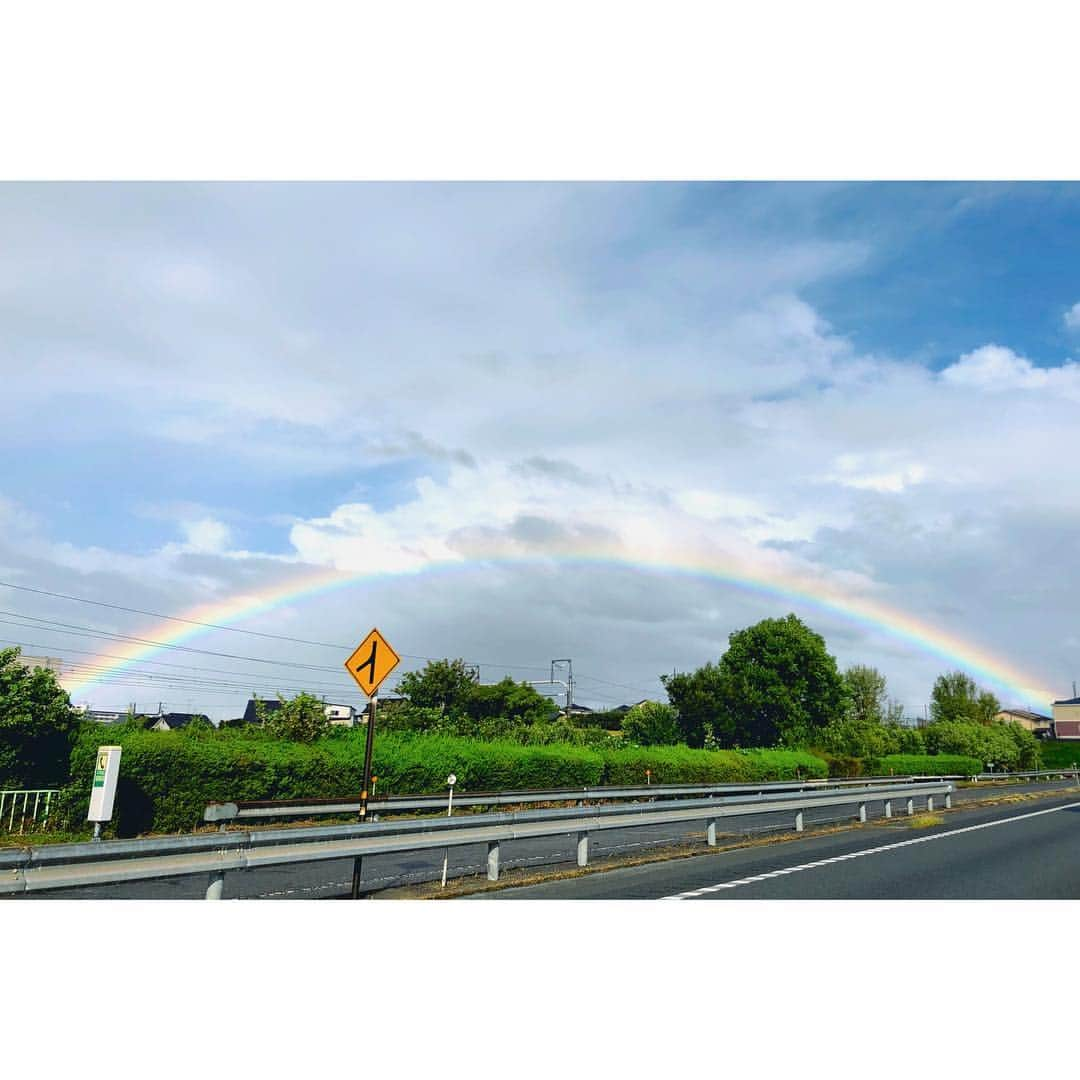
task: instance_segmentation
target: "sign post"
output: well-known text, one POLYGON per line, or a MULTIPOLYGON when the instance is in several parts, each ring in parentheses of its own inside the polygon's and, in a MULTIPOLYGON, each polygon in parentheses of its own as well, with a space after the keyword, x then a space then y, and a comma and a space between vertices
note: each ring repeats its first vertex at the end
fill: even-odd
MULTIPOLYGON (((456 774, 451 773, 447 778, 447 783, 449 788, 448 803, 448 817, 452 816, 452 806, 453 790, 457 780, 456 774)), ((444 851, 444 861, 442 871, 441 887, 445 888, 447 876, 448 864, 448 847, 444 851)))
POLYGON ((98 748, 87 820, 94 822, 94 841, 100 840, 102 822, 108 822, 112 816, 117 785, 119 767, 122 748, 118 746, 103 746, 98 748))
POLYGON ((366 736, 360 815, 361 820, 366 820, 368 795, 371 784, 373 741, 377 708, 377 692, 379 687, 392 670, 400 663, 400 658, 377 629, 372 629, 344 664, 346 668, 365 694, 370 698, 370 708, 366 736))

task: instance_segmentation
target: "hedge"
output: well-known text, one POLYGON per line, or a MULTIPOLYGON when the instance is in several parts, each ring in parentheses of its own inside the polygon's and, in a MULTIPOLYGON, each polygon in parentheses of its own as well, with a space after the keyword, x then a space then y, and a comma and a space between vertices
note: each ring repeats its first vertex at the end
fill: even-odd
POLYGON ((971 776, 983 772, 984 764, 976 758, 958 755, 913 755, 897 754, 885 756, 870 763, 874 768, 866 770, 877 775, 955 775, 971 776))
POLYGON ((1080 763, 1080 741, 1047 739, 1039 742, 1040 747, 1042 767, 1048 769, 1071 768, 1074 763, 1080 763))
MULTIPOLYGON (((275 739, 253 728, 197 733, 113 729, 107 738, 123 747, 114 821, 108 832, 121 836, 187 830, 200 823, 207 802, 297 798, 332 798, 360 792, 365 732, 361 729, 338 731, 310 745, 275 739)), ((826 762, 810 753, 788 750, 708 751, 677 747, 595 749, 569 745, 529 746, 504 742, 483 742, 448 736, 389 733, 376 736, 372 759, 378 794, 431 793, 445 791, 447 774, 456 773, 459 791, 496 790, 642 783, 649 768, 653 783, 720 783, 827 776, 826 762)), ((81 734, 71 755, 72 782, 61 796, 62 814, 71 828, 84 824, 96 749, 104 737, 100 728, 89 728, 81 734)))

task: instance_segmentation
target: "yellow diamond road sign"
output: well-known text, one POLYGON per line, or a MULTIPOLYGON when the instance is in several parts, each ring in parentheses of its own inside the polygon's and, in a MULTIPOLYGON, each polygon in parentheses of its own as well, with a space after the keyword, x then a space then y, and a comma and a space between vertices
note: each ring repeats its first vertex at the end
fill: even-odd
POLYGON ((391 671, 400 663, 400 658, 377 629, 373 629, 344 664, 365 695, 372 696, 391 671))

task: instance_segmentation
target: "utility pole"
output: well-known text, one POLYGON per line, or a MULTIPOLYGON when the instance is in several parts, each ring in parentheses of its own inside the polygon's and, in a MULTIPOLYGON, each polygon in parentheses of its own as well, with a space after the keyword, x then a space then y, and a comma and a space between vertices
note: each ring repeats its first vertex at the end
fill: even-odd
POLYGON ((566 714, 569 719, 572 703, 573 705, 573 690, 572 659, 564 658, 566 659, 555 659, 551 661, 551 683, 557 682, 554 677, 555 667, 558 664, 566 664, 568 669, 567 680, 566 684, 567 692, 566 714))

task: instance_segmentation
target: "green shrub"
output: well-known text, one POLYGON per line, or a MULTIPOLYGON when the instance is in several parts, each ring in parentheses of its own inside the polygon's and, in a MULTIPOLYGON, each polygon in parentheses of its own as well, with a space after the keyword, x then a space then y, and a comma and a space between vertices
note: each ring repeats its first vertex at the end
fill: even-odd
POLYGON ((605 765, 605 784, 632 785, 645 783, 647 769, 651 770, 651 782, 659 784, 684 783, 688 784, 731 783, 822 777, 827 776, 827 767, 822 759, 808 752, 788 750, 697 750, 681 745, 667 746, 613 748, 603 754, 605 765))
POLYGON ((1041 754, 1042 767, 1050 769, 1065 768, 1072 768, 1074 763, 1080 764, 1080 741, 1047 739, 1039 742, 1039 747, 1041 754))
POLYGON ((831 754, 825 751, 817 750, 818 755, 824 759, 828 768, 828 777, 833 778, 852 778, 864 775, 864 762, 862 758, 844 754, 831 754))
POLYGON ((971 776, 983 771, 983 764, 976 758, 967 756, 943 754, 937 755, 918 755, 896 754, 883 757, 871 763, 873 775, 954 775, 971 776))
POLYGON ((934 721, 924 729, 924 738, 927 751, 932 754, 952 753, 980 759, 979 772, 984 771, 986 764, 993 761, 995 770, 1012 771, 1036 768, 1039 761, 1039 744, 1033 735, 1015 723, 997 723, 983 724, 971 721, 955 720, 934 721))
POLYGON ((676 710, 670 705, 657 702, 644 702, 628 711, 623 718, 622 729, 625 738, 639 746, 674 745, 681 742, 676 710))
MULTIPOLYGON (((131 724, 109 728, 107 740, 123 747, 113 832, 121 836, 192 829, 200 823, 207 802, 341 797, 360 793, 365 729, 339 729, 312 744, 288 742, 255 727, 196 734, 144 731, 131 724)), ((484 742, 443 735, 390 732, 376 735, 372 764, 379 794, 432 793, 445 791, 447 774, 456 773, 460 791, 579 787, 643 783, 648 768, 654 783, 723 783, 826 776, 826 761, 807 752, 787 750, 697 751, 681 746, 641 748, 620 746, 604 732, 593 733, 606 742, 598 748, 566 744, 530 745, 506 741, 484 742)), ((63 818, 56 826, 84 827, 95 753, 104 738, 101 727, 85 726, 71 755, 71 782, 62 795, 63 818)))

